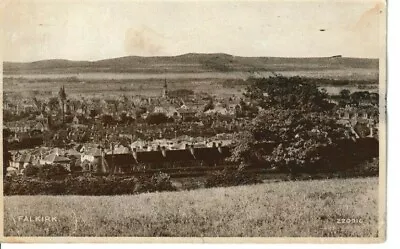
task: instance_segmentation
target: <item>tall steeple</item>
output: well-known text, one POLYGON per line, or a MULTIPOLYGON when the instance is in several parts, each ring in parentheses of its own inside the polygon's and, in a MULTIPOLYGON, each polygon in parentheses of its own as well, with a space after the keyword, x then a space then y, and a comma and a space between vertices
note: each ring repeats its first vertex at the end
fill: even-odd
POLYGON ((60 88, 58 95, 59 95, 59 97, 60 105, 62 113, 62 120, 64 124, 65 118, 65 107, 66 95, 64 85, 60 88))
POLYGON ((168 91, 167 86, 167 82, 165 77, 164 82, 163 92, 162 95, 164 98, 167 97, 168 91))

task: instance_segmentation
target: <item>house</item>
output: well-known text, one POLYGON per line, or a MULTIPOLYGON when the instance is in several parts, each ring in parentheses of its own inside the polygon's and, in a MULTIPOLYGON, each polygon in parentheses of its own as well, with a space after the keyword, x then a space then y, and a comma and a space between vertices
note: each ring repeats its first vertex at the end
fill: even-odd
POLYGON ((13 156, 11 161, 10 163, 10 167, 12 167, 20 171, 26 168, 27 165, 37 165, 39 162, 37 157, 28 153, 24 154, 18 154, 13 156))
POLYGON ((39 131, 41 132, 45 132, 43 131, 48 130, 48 126, 43 123, 38 121, 32 129, 33 130, 39 131))
POLYGON ((227 109, 227 108, 221 106, 217 106, 213 109, 208 110, 204 113, 208 115, 213 114, 229 115, 233 115, 234 114, 227 109))
POLYGON ((91 148, 89 149, 85 149, 81 158, 81 162, 84 162, 85 160, 91 162, 91 163, 99 161, 102 156, 102 152, 103 153, 101 148, 91 148))
POLYGON ((105 160, 105 154, 102 148, 98 147, 94 148, 90 148, 85 150, 81 158, 81 164, 83 169, 87 171, 91 171, 99 173, 108 173, 109 171, 109 167, 106 161, 105 160))
POLYGON ((68 170, 70 170, 70 162, 71 160, 67 157, 55 154, 56 153, 52 153, 52 154, 46 156, 42 161, 45 164, 60 164, 66 168, 68 170))
POLYGON ((78 125, 80 122, 79 118, 75 115, 73 118, 72 123, 74 125, 78 125))
POLYGON ((197 111, 192 109, 184 109, 182 108, 178 110, 179 117, 180 115, 183 120, 194 118, 196 115, 197 111))
POLYGON ((137 164, 133 157, 133 154, 129 152, 130 153, 120 153, 116 154, 108 153, 104 155, 104 159, 105 163, 103 164, 104 166, 102 170, 102 172, 122 173, 127 172, 131 172, 134 167, 135 164, 137 164))
POLYGON ((31 112, 35 111, 36 107, 32 104, 23 104, 22 107, 25 113, 26 112, 31 112))
POLYGON ((181 117, 179 113, 178 109, 172 106, 162 107, 164 106, 155 106, 153 112, 156 113, 162 113, 166 115, 168 117, 181 117))
POLYGON ((114 154, 107 153, 104 157, 111 172, 128 172, 134 170, 138 170, 150 168, 188 167, 188 165, 195 166, 201 166, 205 165, 212 166, 222 162, 224 158, 228 157, 230 154, 230 148, 218 146, 214 147, 205 147, 204 145, 198 146, 186 144, 183 149, 177 149, 171 150, 163 146, 157 146, 156 150, 147 151, 139 150, 132 148, 132 153, 114 154))
POLYGON ((66 155, 69 156, 73 157, 79 160, 80 161, 81 161, 81 157, 82 157, 81 153, 74 149, 68 149, 70 150, 66 151, 66 155))
POLYGON ((31 127, 30 122, 10 122, 6 123, 7 126, 10 130, 11 131, 15 133, 21 133, 30 131, 31 127))

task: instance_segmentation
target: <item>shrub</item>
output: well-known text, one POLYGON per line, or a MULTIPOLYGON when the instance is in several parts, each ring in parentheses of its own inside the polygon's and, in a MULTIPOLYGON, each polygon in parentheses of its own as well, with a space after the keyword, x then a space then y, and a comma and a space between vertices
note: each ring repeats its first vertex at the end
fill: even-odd
POLYGON ((160 172, 155 174, 151 177, 146 177, 146 176, 139 178, 138 184, 135 188, 135 192, 141 193, 145 192, 166 191, 171 191, 176 190, 174 186, 173 187, 172 182, 169 175, 165 173, 160 172))
POLYGON ((57 164, 54 165, 43 165, 40 169, 38 173, 38 176, 43 179, 50 179, 60 177, 62 177, 68 174, 70 172, 61 165, 57 164))
POLYGON ((29 177, 33 176, 37 176, 37 173, 38 175, 40 169, 39 168, 39 167, 29 164, 30 165, 27 165, 23 172, 25 176, 29 177))
POLYGON ((224 170, 222 171, 217 171, 210 174, 207 178, 205 184, 206 187, 223 187, 234 186, 245 185, 261 183, 261 181, 254 175, 244 173, 246 172, 235 170, 237 171, 232 171, 224 170))
POLYGON ((172 186, 172 182, 169 175, 165 173, 160 172, 155 174, 151 177, 151 181, 157 191, 163 191, 174 190, 174 187, 172 186))
POLYGON ((163 113, 150 113, 146 119, 146 122, 149 124, 160 124, 169 122, 171 120, 163 113))
POLYGON ((170 179, 170 176, 164 173, 159 173, 149 177, 143 177, 139 179, 131 176, 96 176, 88 174, 78 176, 64 175, 62 179, 56 179, 55 177, 43 178, 29 178, 17 176, 18 177, 7 177, 4 181, 4 194, 7 195, 91 195, 95 196, 104 195, 116 195, 133 194, 146 192, 165 191, 170 191, 175 190, 170 179))

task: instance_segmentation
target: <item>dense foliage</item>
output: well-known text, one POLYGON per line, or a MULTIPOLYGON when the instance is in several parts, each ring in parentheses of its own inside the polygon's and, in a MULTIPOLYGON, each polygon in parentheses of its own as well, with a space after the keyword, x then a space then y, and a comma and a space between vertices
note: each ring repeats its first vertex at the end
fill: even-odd
POLYGON ((299 77, 290 77, 276 76, 278 77, 273 77, 257 79, 249 79, 253 82, 248 86, 244 95, 252 100, 254 104, 263 108, 275 107, 285 109, 299 109, 305 111, 318 111, 329 110, 334 106, 327 101, 328 94, 324 91, 319 90, 316 84, 312 79, 299 77))
POLYGON ((150 113, 146 119, 146 122, 149 124, 157 124, 166 123, 172 121, 165 115, 167 114, 161 113, 150 113))
POLYGON ((147 192, 164 191, 171 191, 175 190, 168 174, 163 173, 159 173, 149 177, 139 177, 139 178, 128 176, 95 176, 90 174, 77 176, 67 175, 60 179, 52 178, 30 177, 21 176, 7 177, 4 181, 4 194, 7 195, 97 195, 113 195, 134 194, 147 192))
POLYGON ((223 171, 218 171, 214 172, 207 176, 205 184, 205 187, 225 187, 234 186, 245 185, 261 183, 261 182, 255 175, 247 174, 244 173, 240 171, 235 171, 231 172, 226 170, 221 170, 223 171))
MULTIPOLYGON (((340 153, 336 155, 344 162, 355 161, 362 158, 356 156, 363 153, 355 151, 356 146, 351 146, 352 151, 340 152, 340 145, 345 141, 354 142, 352 133, 344 126, 338 123, 331 104, 327 100, 327 94, 323 91, 319 90, 315 84, 311 84, 299 77, 286 78, 281 76, 267 79, 256 79, 244 95, 249 97, 254 104, 262 107, 246 130, 237 135, 237 145, 233 150, 230 160, 240 163, 241 167, 262 163, 267 167, 278 168, 282 170, 291 172, 327 170, 338 165, 333 165, 335 152, 340 153), (276 144, 272 151, 266 151, 262 144, 272 142, 276 144)), ((373 153, 377 148, 371 145, 370 149, 373 153)))

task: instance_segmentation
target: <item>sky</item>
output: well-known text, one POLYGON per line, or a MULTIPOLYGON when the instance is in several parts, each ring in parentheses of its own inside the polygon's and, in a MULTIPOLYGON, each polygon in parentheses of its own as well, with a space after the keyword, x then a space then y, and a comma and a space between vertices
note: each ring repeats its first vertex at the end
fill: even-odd
POLYGON ((2 51, 3 60, 24 62, 48 59, 97 60, 133 55, 144 56, 170 56, 188 53, 226 53, 239 56, 315 57, 338 55, 353 57, 378 58, 380 53, 379 35, 384 31, 379 21, 385 6, 377 0, 354 0, 318 1, 314 0, 270 1, 148 1, 94 1, 60 0, 56 1, 32 0, 19 1, 15 0, 5 4, 1 13, 3 30, 2 51))

